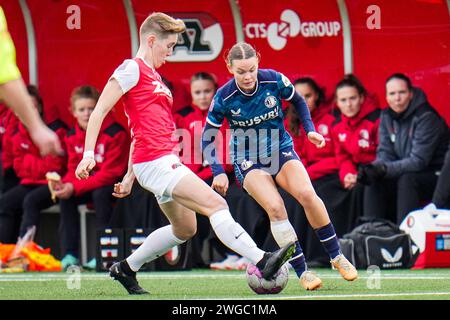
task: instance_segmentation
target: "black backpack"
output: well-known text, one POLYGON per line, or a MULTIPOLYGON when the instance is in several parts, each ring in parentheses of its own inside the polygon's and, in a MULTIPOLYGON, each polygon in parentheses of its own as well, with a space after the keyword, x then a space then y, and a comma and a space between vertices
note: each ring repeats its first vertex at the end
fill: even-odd
POLYGON ((345 234, 340 241, 342 253, 354 264, 356 268, 363 269, 373 265, 377 266, 381 269, 386 269, 409 268, 413 266, 418 254, 418 249, 416 255, 413 255, 412 250, 413 243, 409 235, 400 230, 398 226, 388 220, 382 219, 377 219, 367 220, 366 218, 365 222, 358 226, 349 233, 345 234))

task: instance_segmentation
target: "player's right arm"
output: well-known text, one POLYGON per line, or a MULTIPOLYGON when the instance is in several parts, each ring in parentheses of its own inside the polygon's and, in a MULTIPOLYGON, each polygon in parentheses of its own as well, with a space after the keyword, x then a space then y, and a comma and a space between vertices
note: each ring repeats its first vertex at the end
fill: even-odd
POLYGON ((76 175, 78 179, 87 179, 89 176, 89 172, 95 167, 94 150, 101 127, 103 121, 106 116, 123 95, 133 88, 139 82, 139 68, 136 61, 127 59, 116 69, 103 90, 100 96, 95 108, 90 117, 87 128, 84 152, 83 157, 76 170, 76 175))

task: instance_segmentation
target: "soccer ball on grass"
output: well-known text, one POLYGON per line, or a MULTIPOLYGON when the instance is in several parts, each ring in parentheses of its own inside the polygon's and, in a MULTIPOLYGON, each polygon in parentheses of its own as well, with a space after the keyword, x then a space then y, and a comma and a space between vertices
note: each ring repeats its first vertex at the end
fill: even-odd
POLYGON ((263 278, 260 270, 253 264, 249 263, 246 270, 246 276, 247 282, 249 286, 255 293, 260 294, 276 294, 281 292, 286 286, 288 281, 289 275, 289 268, 286 262, 281 268, 280 268, 271 280, 267 280, 263 278))

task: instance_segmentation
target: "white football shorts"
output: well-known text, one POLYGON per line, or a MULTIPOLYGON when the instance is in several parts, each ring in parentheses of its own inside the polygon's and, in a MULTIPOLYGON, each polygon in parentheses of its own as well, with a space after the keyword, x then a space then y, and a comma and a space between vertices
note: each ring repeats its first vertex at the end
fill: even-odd
POLYGON ((181 163, 180 159, 174 154, 163 156, 155 160, 136 164, 133 165, 133 170, 138 181, 141 186, 154 194, 159 204, 162 204, 173 200, 172 195, 173 190, 178 183, 183 177, 192 172, 191 170, 181 163))

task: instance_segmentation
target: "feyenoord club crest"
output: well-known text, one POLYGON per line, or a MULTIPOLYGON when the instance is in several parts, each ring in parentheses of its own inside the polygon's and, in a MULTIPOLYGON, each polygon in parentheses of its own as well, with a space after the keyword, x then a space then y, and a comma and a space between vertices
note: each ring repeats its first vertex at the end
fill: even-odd
POLYGON ((277 100, 274 96, 270 95, 271 96, 266 97, 265 102, 264 102, 266 107, 271 108, 272 108, 277 105, 277 100))
POLYGON ((245 171, 246 170, 250 168, 252 165, 253 167, 253 162, 249 160, 250 161, 244 160, 241 164, 241 169, 245 171))

